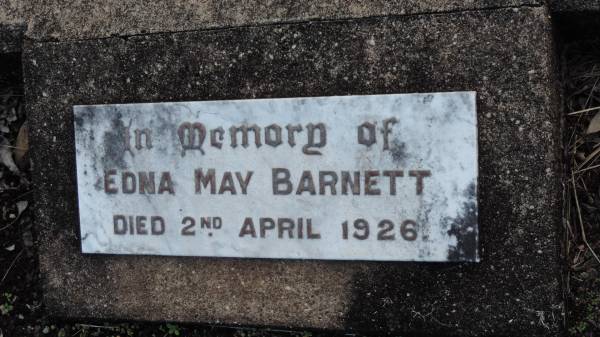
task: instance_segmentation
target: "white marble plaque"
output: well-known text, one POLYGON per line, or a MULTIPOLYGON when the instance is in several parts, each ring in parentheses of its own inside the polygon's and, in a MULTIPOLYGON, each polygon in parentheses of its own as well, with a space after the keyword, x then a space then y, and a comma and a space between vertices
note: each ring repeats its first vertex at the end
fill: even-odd
POLYGON ((297 259, 407 261, 478 261, 477 184, 478 166, 475 92, 440 93, 298 98, 74 106, 79 213, 82 253, 297 259))

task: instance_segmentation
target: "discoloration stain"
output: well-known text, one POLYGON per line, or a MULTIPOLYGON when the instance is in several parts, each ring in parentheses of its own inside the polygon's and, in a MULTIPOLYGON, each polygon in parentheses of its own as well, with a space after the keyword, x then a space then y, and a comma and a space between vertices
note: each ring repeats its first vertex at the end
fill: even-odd
POLYGON ((101 177, 97 179, 95 184, 94 185, 95 190, 100 191, 102 191, 104 188, 103 184, 104 184, 103 180, 101 177))
POLYGON ((76 115, 75 115, 74 119, 75 125, 77 128, 81 128, 84 124, 84 119, 82 115, 80 114, 76 115))
POLYGON ((94 108, 92 107, 82 106, 78 106, 77 111, 74 115, 74 124, 76 129, 81 129, 85 127, 86 123, 93 122, 95 117, 94 112, 94 108))
POLYGON ((394 143, 393 144, 390 150, 391 156, 392 154, 393 161, 401 166, 405 166, 405 162, 408 157, 408 155, 406 151, 406 145, 405 143, 398 140, 399 139, 394 139, 392 143, 394 143))
POLYGON ((453 261, 468 261, 479 262, 478 247, 478 224, 477 201, 477 191, 475 183, 471 183, 463 194, 467 197, 467 201, 463 205, 461 214, 457 217, 448 221, 450 225, 450 229, 448 231, 448 235, 456 237, 457 241, 456 246, 449 246, 448 260, 453 261))
POLYGON ((426 95, 424 95, 423 98, 423 102, 424 104, 428 104, 432 102, 434 98, 434 96, 430 94, 426 95))
MULTIPOLYGON (((432 200, 425 202, 421 204, 421 210, 417 218, 418 222, 420 226, 421 238, 424 241, 429 241, 429 237, 431 229, 431 214, 436 206, 439 207, 447 207, 447 199, 436 195, 432 197, 432 200)), ((441 223, 441 226, 447 226, 447 223, 441 223)), ((428 255, 430 254, 428 251, 428 255)))
POLYGON ((116 168, 125 169, 127 165, 124 158, 126 152, 131 152, 130 146, 129 129, 132 121, 129 121, 129 125, 126 126, 122 119, 122 115, 118 112, 112 121, 112 129, 104 133, 103 142, 105 154, 102 158, 105 168, 116 168))

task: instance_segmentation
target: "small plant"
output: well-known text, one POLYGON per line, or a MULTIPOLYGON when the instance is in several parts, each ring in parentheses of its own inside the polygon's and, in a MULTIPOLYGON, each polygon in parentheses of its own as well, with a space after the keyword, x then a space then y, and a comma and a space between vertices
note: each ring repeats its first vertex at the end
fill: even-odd
POLYGON ((178 325, 169 323, 166 323, 166 331, 162 326, 158 329, 164 332, 166 332, 165 336, 179 336, 181 333, 180 328, 178 325))
POLYGON ((13 304, 16 300, 16 297, 10 293, 6 292, 3 295, 4 299, 4 303, 0 305, 0 313, 3 315, 8 315, 14 308, 13 304))

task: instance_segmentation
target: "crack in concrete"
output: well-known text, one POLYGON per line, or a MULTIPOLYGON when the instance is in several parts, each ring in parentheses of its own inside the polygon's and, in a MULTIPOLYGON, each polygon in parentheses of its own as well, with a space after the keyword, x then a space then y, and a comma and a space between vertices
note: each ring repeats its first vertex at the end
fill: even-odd
POLYGON ((170 30, 129 34, 113 34, 108 36, 104 36, 81 38, 66 38, 62 40, 50 38, 43 38, 39 39, 29 36, 26 30, 24 40, 33 43, 70 43, 83 42, 93 40, 104 40, 117 38, 127 40, 131 38, 151 36, 165 34, 182 34, 196 32, 201 32, 224 31, 238 29, 247 29, 278 26, 311 24, 312 23, 333 23, 352 22, 362 20, 369 20, 405 18, 425 16, 469 13, 482 12, 491 12, 501 10, 513 10, 523 8, 540 8, 548 6, 539 1, 537 4, 532 3, 516 5, 502 6, 493 6, 482 8, 473 8, 433 11, 427 11, 415 13, 403 14, 393 14, 371 15, 352 17, 330 18, 321 18, 317 17, 302 19, 284 19, 280 21, 276 21, 248 24, 216 26, 207 25, 206 27, 180 30, 170 30))

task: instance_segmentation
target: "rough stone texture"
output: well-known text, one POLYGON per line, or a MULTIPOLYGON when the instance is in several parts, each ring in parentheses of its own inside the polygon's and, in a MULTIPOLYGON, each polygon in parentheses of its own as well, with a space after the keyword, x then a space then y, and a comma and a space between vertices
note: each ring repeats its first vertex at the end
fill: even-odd
POLYGON ((117 35, 132 35, 146 33, 184 31, 229 26, 238 26, 320 19, 324 20, 389 15, 398 15, 494 8, 510 6, 540 5, 544 0, 468 0, 464 1, 444 0, 336 0, 329 1, 313 0, 296 1, 292 0, 161 0, 157 1, 137 0, 79 0, 75 1, 59 0, 40 1, 36 0, 1 0, 0 5, 0 23, 26 23, 28 27, 27 36, 34 39, 44 40, 53 39, 59 40, 99 38, 117 35))
POLYGON ((0 54, 20 52, 22 47, 23 39, 23 35, 25 27, 21 25, 0 25, 0 54))
POLYGON ((26 20, 22 10, 23 4, 21 0, 3 0, 0 4, 0 24, 5 25, 23 24, 26 20))
POLYGON ((26 92, 31 120, 37 219, 40 230, 40 265, 45 278, 45 300, 50 314, 80 317, 191 321, 364 330, 383 330, 436 335, 552 336, 560 333, 562 305, 559 278, 557 232, 561 225, 560 148, 559 110, 555 87, 550 23, 545 7, 525 7, 433 15, 400 16, 330 22, 274 25, 70 42, 28 42, 24 49, 26 92), (477 90, 480 151, 480 235, 483 261, 478 264, 442 264, 294 261, 125 256, 85 256, 80 253, 76 201, 72 105, 87 104, 250 98, 452 91, 477 90))
POLYGON ((600 11, 600 0, 551 0, 551 6, 552 10, 559 13, 566 12, 596 11, 600 11))

